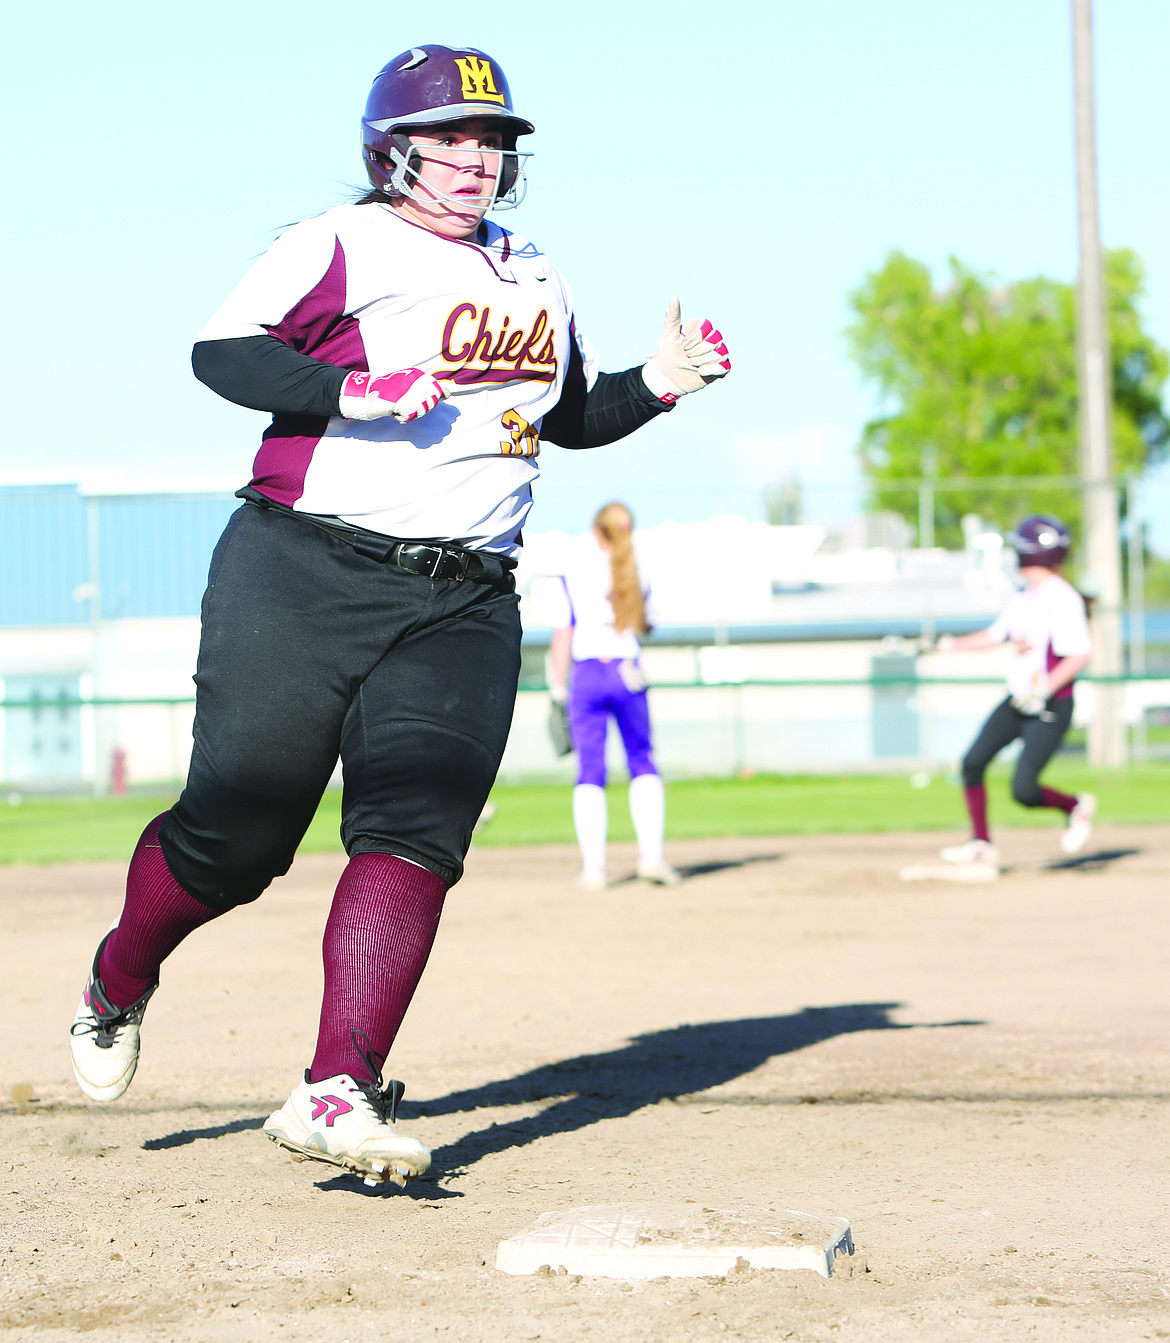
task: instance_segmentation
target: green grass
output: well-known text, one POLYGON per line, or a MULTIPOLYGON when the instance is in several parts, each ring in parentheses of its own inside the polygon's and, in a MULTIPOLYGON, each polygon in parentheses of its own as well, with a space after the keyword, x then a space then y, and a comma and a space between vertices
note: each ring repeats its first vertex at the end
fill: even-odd
MULTIPOLYGON (((711 779, 668 783, 667 837, 839 833, 896 830, 964 830, 965 822, 958 788, 936 774, 925 787, 914 787, 905 775, 886 776, 761 776, 750 779, 711 779)), ((100 799, 25 795, 17 807, 0 802, 0 863, 126 860, 145 823, 174 800, 174 794, 100 799)), ((1073 792, 1089 789, 1099 795, 1101 822, 1165 823, 1170 815, 1170 764, 1135 765, 1117 772, 1095 771, 1075 759, 1060 756, 1048 770, 1052 785, 1073 792)), ((569 785, 500 785, 491 794, 498 813, 475 841, 486 846, 573 842, 569 785)), ((988 776, 992 826, 1058 826, 1063 822, 1055 812, 1027 810, 1010 801, 1007 770, 988 776)), ((328 792, 301 847, 302 852, 338 851, 340 792, 328 792)), ((610 837, 616 840, 633 838, 622 784, 610 788, 610 837)))
MULTIPOLYGON (((9 801, 0 794, 0 863, 127 860, 145 824, 176 801, 176 792, 163 794, 135 794, 123 797, 57 796, 8 794, 9 801), (21 797, 19 806, 10 805, 12 797, 21 797)), ((307 853, 339 850, 340 790, 327 794, 300 848, 307 853)))
POLYGON ((0 797, 0 862, 38 862, 127 860, 145 824, 173 803, 177 794, 99 799, 83 796, 48 796, 13 793, 0 797), (20 805, 11 805, 16 798, 21 798, 20 805))
MULTIPOLYGON (((936 774, 925 787, 914 787, 906 775, 886 776, 760 776, 747 780, 715 778, 667 784, 667 836, 673 838, 748 835, 839 833, 902 830, 964 830, 966 821, 959 788, 936 774)), ((1049 770, 1051 785, 1072 792, 1093 791, 1100 800, 1099 820, 1134 824, 1165 823, 1170 816, 1170 764, 1136 765, 1121 771, 1093 771, 1081 763, 1059 760, 1049 770)), ((491 794, 498 813, 476 840, 485 845, 573 842, 569 786, 500 786, 491 794)), ((988 774, 990 816, 993 826, 1061 826, 1064 818, 1051 810, 1029 811, 1010 800, 1010 773, 1006 769, 988 774)), ((623 785, 609 787, 610 838, 633 839, 623 785)))

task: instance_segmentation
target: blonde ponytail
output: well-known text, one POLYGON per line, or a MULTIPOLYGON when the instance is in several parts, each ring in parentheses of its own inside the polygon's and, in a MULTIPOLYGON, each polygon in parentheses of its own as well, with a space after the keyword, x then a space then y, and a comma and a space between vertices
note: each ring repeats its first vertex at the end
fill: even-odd
POLYGON ((647 633, 643 594, 638 574, 632 539, 633 520, 630 511, 621 503, 611 502, 603 507, 596 515, 593 525, 610 551, 612 589, 607 595, 614 612, 614 630, 619 633, 631 631, 638 635, 647 633))

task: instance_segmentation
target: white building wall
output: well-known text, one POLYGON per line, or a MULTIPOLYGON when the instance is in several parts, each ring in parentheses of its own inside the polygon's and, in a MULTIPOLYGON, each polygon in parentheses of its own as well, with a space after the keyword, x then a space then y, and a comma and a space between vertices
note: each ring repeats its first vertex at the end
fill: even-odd
MULTIPOLYGON (((955 684, 908 686, 904 708, 917 716, 918 742, 915 756, 877 758, 874 753, 874 690, 867 684, 833 685, 828 682, 867 682, 875 657, 899 650, 888 641, 856 639, 698 647, 648 645, 643 660, 652 685, 651 706, 658 765, 668 777, 726 775, 741 771, 773 773, 953 768, 990 709, 1004 694, 1001 680, 1009 652, 919 656, 916 667, 921 678, 952 678, 955 684), (752 684, 775 680, 821 682, 806 686, 752 684), (995 678, 991 684, 962 684, 963 678, 995 678), (727 684, 694 684, 721 675, 727 684)), ((42 627, 0 630, 0 693, 6 677, 71 673, 78 676, 82 697, 94 700, 79 713, 84 780, 100 792, 110 788, 115 750, 124 752, 128 786, 173 784, 184 779, 190 755, 198 620, 192 618, 105 622, 99 626, 42 627), (102 700, 178 701, 152 704, 105 704, 102 700)), ((575 759, 554 757, 547 729, 548 699, 542 691, 521 691, 501 770, 503 781, 573 779, 575 759)), ((1126 689, 1129 719, 1136 723, 1145 705, 1170 703, 1170 682, 1133 683, 1126 689)), ((608 753, 612 777, 625 777, 624 760, 616 732, 611 732, 608 753)), ((1079 687, 1075 723, 1082 724, 1091 705, 1092 686, 1079 687)), ((3 785, 36 787, 36 779, 5 776, 3 785)), ((0 712, 0 761, 4 760, 5 713, 0 712)))
MULTIPOLYGON (((198 647, 199 623, 197 617, 115 621, 57 627, 21 627, 0 629, 0 693, 13 679, 70 674, 78 676, 81 697, 87 700, 76 720, 81 736, 82 779, 101 793, 112 785, 115 751, 123 752, 129 785, 168 783, 184 778, 189 760, 193 706, 193 675, 198 647), (179 703, 131 704, 116 702, 147 699, 179 703)), ((22 710, 0 711, 0 761, 6 762, 5 782, 33 787, 59 781, 39 778, 35 770, 9 760, 4 737, 10 715, 22 710)))

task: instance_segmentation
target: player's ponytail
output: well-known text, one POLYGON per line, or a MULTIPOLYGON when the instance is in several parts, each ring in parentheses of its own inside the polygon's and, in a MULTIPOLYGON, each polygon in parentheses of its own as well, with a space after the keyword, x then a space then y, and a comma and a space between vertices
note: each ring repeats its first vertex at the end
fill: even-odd
POLYGON ((359 205, 375 203, 392 205, 397 198, 394 194, 386 191, 379 186, 372 189, 359 189, 359 194, 353 203, 359 205))
POLYGON ((596 515, 593 526, 610 551, 611 573, 611 590, 607 595, 614 610, 614 628, 619 633, 631 631, 640 636, 648 631, 645 615, 642 587, 639 578, 632 540, 633 519, 630 511, 622 503, 612 502, 603 507, 596 515))

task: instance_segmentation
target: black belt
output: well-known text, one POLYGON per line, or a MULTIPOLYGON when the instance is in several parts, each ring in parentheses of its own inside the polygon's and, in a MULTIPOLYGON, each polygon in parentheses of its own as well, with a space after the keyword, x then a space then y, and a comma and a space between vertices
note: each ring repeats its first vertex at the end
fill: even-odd
POLYGON ((267 499, 248 486, 236 494, 250 503, 282 513, 311 524, 349 545, 356 553, 383 563, 392 563, 409 573, 440 580, 498 582, 516 566, 516 561, 507 557, 445 545, 402 540, 307 513, 301 513, 267 499))
MULTIPOLYGON (((473 579, 487 577, 487 569, 482 560, 471 552, 418 543, 397 542, 383 557, 407 572, 435 579, 462 581, 469 577, 473 579)), ((360 542, 353 547, 361 553, 367 553, 360 542)))

